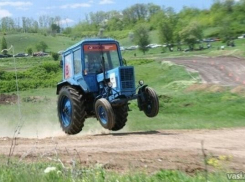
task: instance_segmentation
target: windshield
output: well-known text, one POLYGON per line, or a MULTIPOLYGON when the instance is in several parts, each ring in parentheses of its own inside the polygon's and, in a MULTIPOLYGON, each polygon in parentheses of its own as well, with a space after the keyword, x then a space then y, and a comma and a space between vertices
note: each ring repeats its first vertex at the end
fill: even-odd
POLYGON ((103 66, 102 61, 104 58, 105 64, 105 69, 106 71, 117 67, 120 66, 120 62, 116 44, 92 44, 87 45, 84 45, 83 50, 84 48, 84 56, 85 64, 85 68, 88 73, 99 73, 103 72, 103 66))

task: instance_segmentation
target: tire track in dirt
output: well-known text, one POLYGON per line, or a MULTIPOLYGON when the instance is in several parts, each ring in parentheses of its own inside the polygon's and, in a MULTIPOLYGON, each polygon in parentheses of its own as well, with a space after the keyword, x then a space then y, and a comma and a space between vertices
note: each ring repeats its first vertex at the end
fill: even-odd
POLYGON ((164 60, 173 62, 173 63, 185 66, 187 68, 198 71, 203 80, 204 83, 219 84, 219 85, 228 86, 234 86, 245 85, 245 60, 241 58, 233 57, 217 57, 213 58, 199 57, 196 57, 192 58, 172 58, 164 59, 164 60))

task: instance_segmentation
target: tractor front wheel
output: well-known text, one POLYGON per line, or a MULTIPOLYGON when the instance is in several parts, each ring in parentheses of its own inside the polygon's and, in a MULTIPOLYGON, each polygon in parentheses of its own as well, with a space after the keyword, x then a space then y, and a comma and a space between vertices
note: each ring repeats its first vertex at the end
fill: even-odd
POLYGON ((113 108, 115 115, 115 125, 112 129, 113 131, 117 131, 123 128, 125 125, 127 121, 128 111, 128 105, 127 103, 123 105, 118 107, 113 107, 113 108))
POLYGON ((145 102, 143 104, 143 110, 146 116, 150 117, 154 117, 158 114, 159 110, 159 102, 158 97, 155 91, 150 87, 146 87, 144 93, 143 93, 145 98, 145 102))
POLYGON ((111 105, 106 99, 102 98, 100 99, 98 99, 95 103, 95 112, 98 119, 101 125, 106 129, 112 130, 115 124, 115 116, 111 105))
POLYGON ((81 94, 75 89, 69 86, 66 86, 61 89, 59 93, 57 106, 58 112, 58 116, 60 124, 64 132, 71 135, 79 133, 82 129, 84 125, 85 117, 86 112, 85 114, 84 100, 81 94))

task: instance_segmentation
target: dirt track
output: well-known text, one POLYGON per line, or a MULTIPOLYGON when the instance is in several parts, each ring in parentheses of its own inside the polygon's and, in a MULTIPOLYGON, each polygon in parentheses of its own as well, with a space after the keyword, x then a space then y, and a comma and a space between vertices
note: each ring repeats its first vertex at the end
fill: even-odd
MULTIPOLYGON (((129 133, 121 133, 94 135, 57 137, 40 139, 33 139, 17 138, 14 150, 14 155, 19 157, 24 160, 33 161, 60 159, 65 165, 69 165, 73 159, 85 166, 93 165, 97 163, 102 164, 105 168, 118 171, 137 170, 145 170, 149 172, 155 171, 161 169, 180 169, 189 173, 199 170, 204 170, 204 156, 202 152, 201 141, 204 141, 204 150, 206 155, 217 159, 219 166, 226 169, 226 167, 238 172, 245 171, 245 128, 239 128, 235 129, 205 130, 171 130, 129 133), (223 155, 229 158, 227 160, 219 160, 218 158, 223 155)), ((190 69, 199 71, 204 82, 209 83, 214 83, 222 85, 238 86, 244 84, 245 76, 245 61, 240 59, 226 57, 224 58, 207 58, 177 59, 171 59, 173 62, 184 65, 190 69)), ((8 155, 11 147, 11 137, 0 138, 0 154, 8 155)), ((209 170, 213 170, 216 168, 209 166, 209 170)))
POLYGON ((197 57, 193 58, 163 59, 166 60, 171 61, 177 64, 185 66, 185 67, 191 71, 198 71, 202 79, 203 83, 220 84, 218 85, 229 86, 235 86, 244 85, 245 83, 245 60, 243 59, 238 58, 234 57, 222 57, 208 58, 197 57))
MULTIPOLYGON (((146 132, 124 133, 84 136, 77 137, 73 136, 38 139, 17 139, 17 144, 13 153, 22 159, 34 161, 41 160, 56 159, 57 155, 66 166, 74 160, 86 166, 93 165, 97 163, 102 164, 105 168, 118 171, 137 170, 144 170, 151 172, 161 169, 180 169, 189 173, 199 170, 204 170, 204 158, 202 151, 201 141, 204 141, 204 152, 210 157, 216 158, 224 155, 229 158, 229 161, 219 161, 219 164, 224 167, 228 167, 236 171, 245 171, 245 128, 238 129, 208 130, 176 130, 156 131, 146 132)), ((0 143, 1 147, 0 154, 8 155, 11 144, 11 138, 1 138, 0 143)))

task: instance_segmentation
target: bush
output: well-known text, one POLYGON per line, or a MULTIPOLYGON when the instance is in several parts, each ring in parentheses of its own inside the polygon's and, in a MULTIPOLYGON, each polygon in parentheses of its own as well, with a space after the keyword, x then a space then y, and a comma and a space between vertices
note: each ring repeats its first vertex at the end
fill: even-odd
POLYGON ((51 53, 53 54, 51 54, 54 61, 57 61, 59 58, 59 54, 54 52, 51 53))
MULTIPOLYGON (((18 82, 19 90, 24 90, 40 88, 51 87, 55 87, 56 85, 60 80, 61 74, 61 70, 58 63, 56 62, 46 62, 38 66, 36 66, 27 70, 18 73, 18 82)), ((9 92, 15 91, 16 89, 15 73, 12 72, 0 71, 0 92, 4 93, 9 92)))
POLYGON ((26 51, 27 51, 28 55, 32 55, 33 53, 33 49, 30 47, 28 47, 26 51))

